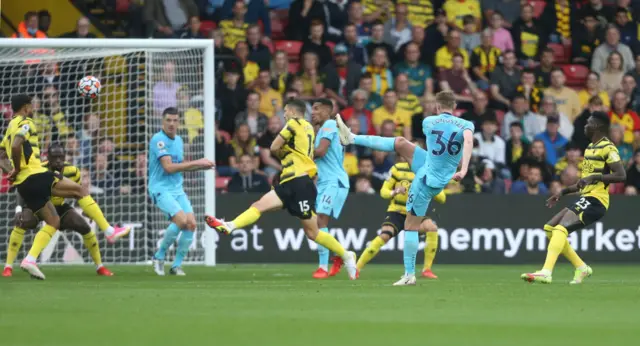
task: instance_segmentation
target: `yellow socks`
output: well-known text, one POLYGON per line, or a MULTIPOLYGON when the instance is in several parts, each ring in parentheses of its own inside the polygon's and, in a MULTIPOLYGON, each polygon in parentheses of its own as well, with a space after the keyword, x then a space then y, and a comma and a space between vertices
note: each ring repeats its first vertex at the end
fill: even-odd
MULTIPOLYGON (((325 232, 319 232, 315 240, 316 243, 323 246, 331 251, 340 257, 344 257, 345 252, 346 252, 342 245, 329 233, 325 232)), ((235 224, 235 219, 234 222, 235 224)))
POLYGON ((434 199, 437 203, 444 204, 446 201, 446 195, 444 191, 444 190, 439 193, 439 194, 434 197, 434 199))
POLYGON ((231 223, 232 229, 241 228, 250 225, 256 222, 261 217, 261 213, 256 207, 251 207, 235 218, 231 223))
POLYGON ((18 254, 18 252, 21 247, 25 234, 25 230, 21 228, 16 226, 11 232, 9 240, 9 245, 7 250, 7 254, 6 265, 11 266, 14 262, 18 254))
POLYGON ((85 247, 88 251, 95 264, 98 266, 102 265, 102 263, 99 245, 96 236, 94 232, 90 232, 90 233, 83 235, 83 240, 85 247))
POLYGON ((47 224, 45 224, 38 232, 35 237, 33 244, 28 254, 30 260, 35 261, 43 250, 46 247, 57 230, 53 227, 47 224))
POLYGON ((360 270, 377 255, 381 247, 385 245, 385 241, 379 236, 377 236, 364 251, 359 258, 356 266, 358 270, 360 270))
POLYGON ((98 205, 93 199, 90 195, 88 195, 78 200, 78 204, 82 209, 85 214, 90 218, 95 221, 101 231, 105 231, 109 229, 110 225, 104 216, 102 211, 98 205))
MULTIPOLYGON (((567 241, 563 249, 562 254, 575 268, 579 268, 586 265, 585 263, 579 256, 571 246, 568 241, 567 241)), ((554 227, 546 224, 545 223, 544 228, 548 238, 552 238, 551 237, 554 227)))
POLYGON ((426 232, 426 243, 424 249, 425 257, 424 270, 430 270, 434 261, 438 247, 438 232, 426 232))
POLYGON ((551 238, 548 247, 546 260, 544 264, 543 269, 552 272, 555 266, 558 257, 563 251, 567 242, 568 232, 566 228, 558 224, 553 230, 551 234, 551 238))

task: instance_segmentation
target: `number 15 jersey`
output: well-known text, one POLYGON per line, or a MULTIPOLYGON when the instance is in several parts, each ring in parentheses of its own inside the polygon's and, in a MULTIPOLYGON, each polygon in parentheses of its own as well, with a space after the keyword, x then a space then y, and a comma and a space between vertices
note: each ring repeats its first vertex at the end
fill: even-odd
POLYGON ((312 178, 317 174, 317 167, 313 160, 314 152, 314 144, 315 134, 313 126, 304 119, 297 118, 289 119, 279 135, 284 139, 285 143, 282 149, 281 161, 282 167, 282 172, 280 176, 280 184, 284 183, 296 177, 306 175, 312 178))
POLYGON ((427 160, 418 175, 425 180, 427 186, 438 188, 444 187, 449 182, 456 171, 461 159, 463 151, 463 133, 466 129, 474 133, 474 125, 469 121, 456 117, 449 113, 444 113, 439 115, 425 118, 422 125, 424 133, 426 137, 427 149, 427 160))

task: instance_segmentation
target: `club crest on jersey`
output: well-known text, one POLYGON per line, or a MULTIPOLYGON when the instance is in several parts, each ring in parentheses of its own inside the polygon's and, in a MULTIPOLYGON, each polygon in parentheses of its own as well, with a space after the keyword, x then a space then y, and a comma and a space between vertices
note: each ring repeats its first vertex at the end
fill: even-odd
POLYGON ((610 160, 615 161, 619 161, 620 159, 620 157, 617 152, 610 152, 609 155, 610 160))
POLYGON ((157 144, 157 148, 160 149, 164 149, 165 147, 165 143, 163 141, 159 141, 157 144))

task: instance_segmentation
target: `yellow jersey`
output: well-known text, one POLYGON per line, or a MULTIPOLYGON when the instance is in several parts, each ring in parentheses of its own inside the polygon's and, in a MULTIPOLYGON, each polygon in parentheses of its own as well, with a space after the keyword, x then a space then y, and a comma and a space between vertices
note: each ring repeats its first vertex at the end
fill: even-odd
POLYGON ((10 122, 0 145, 5 149, 10 160, 13 166, 11 158, 11 149, 15 136, 21 136, 25 139, 22 146, 21 164, 20 171, 12 185, 19 185, 31 175, 45 172, 46 168, 42 167, 40 156, 39 137, 36 126, 32 118, 20 115, 16 115, 10 122))
MULTIPOLYGON (((79 168, 70 164, 70 163, 65 162, 64 167, 62 172, 59 172, 65 177, 81 185, 81 172, 79 168)), ((59 206, 64 205, 65 199, 61 197, 52 196, 50 200, 54 206, 59 206)), ((41 164, 45 169, 52 170, 49 166, 49 162, 47 161, 41 164)))
POLYGON ((308 122, 301 118, 294 118, 287 121, 286 125, 279 134, 285 141, 282 151, 281 160, 282 168, 282 172, 280 176, 280 182, 281 184, 300 176, 307 175, 312 178, 317 174, 317 168, 313 160, 314 154, 314 148, 315 132, 313 126, 308 122))
POLYGON ((239 27, 235 25, 233 20, 223 20, 219 22, 219 27, 222 32, 224 41, 224 46, 232 50, 234 50, 237 43, 246 40, 246 32, 249 26, 249 23, 243 23, 239 27))
POLYGON ((397 105, 400 108, 409 112, 413 115, 414 114, 422 113, 423 110, 420 99, 416 95, 412 94, 408 94, 405 98, 398 98, 397 105))
POLYGON ((447 21, 455 24, 458 28, 463 29, 464 27, 463 22, 463 18, 468 15, 470 15, 477 19, 482 19, 482 14, 480 1, 476 0, 448 0, 443 4, 443 8, 447 15, 447 21))
MULTIPOLYGON (((447 46, 443 46, 436 51, 435 62, 436 68, 451 69, 453 66, 453 60, 452 62, 453 57, 456 52, 451 52, 447 46)), ((470 66, 470 61, 468 52, 465 49, 459 48, 457 53, 459 53, 463 56, 464 62, 464 67, 468 69, 470 66)))
MULTIPOLYGON (((406 215, 406 204, 411 183, 415 177, 415 173, 411 169, 409 163, 405 162, 399 162, 392 167, 389 173, 389 178, 384 183, 380 191, 381 198, 390 199, 390 203, 387 212, 397 212, 406 215), (402 185, 406 189, 405 193, 399 194, 392 196, 393 191, 402 185)), ((434 197, 435 201, 441 204, 445 203, 446 197, 444 190, 434 197)))
POLYGON ((363 13, 365 16, 375 12, 382 9, 381 16, 377 19, 385 23, 391 16, 391 14, 395 12, 395 6, 393 1, 389 0, 365 0, 361 1, 363 8, 363 13), (387 3, 387 7, 385 11, 383 8, 385 3, 387 3))
MULTIPOLYGON (((614 144, 606 137, 595 143, 591 143, 585 151, 585 155, 581 167, 581 179, 595 174, 608 174, 610 170, 609 164, 621 161, 618 150, 614 144)), ((608 185, 600 181, 586 186, 580 191, 582 196, 591 196, 597 198, 608 210, 609 204, 609 194, 608 185)))
POLYGON ((396 125, 396 129, 395 136, 403 136, 403 131, 405 127, 411 128, 412 124, 412 113, 403 109, 398 105, 396 108, 394 113, 390 113, 383 105, 373 111, 372 118, 372 123, 376 126, 381 126, 385 120, 389 120, 393 121, 396 125))
POLYGON ((425 28, 433 22, 435 17, 434 12, 433 4, 431 0, 398 0, 397 3, 400 4, 407 4, 408 14, 407 18, 411 25, 420 27, 425 28))

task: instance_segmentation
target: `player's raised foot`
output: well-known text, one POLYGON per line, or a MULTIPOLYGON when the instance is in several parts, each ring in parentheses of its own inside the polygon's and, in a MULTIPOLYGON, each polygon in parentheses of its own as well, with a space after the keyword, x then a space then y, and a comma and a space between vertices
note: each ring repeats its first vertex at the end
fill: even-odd
POLYGON ((400 280, 394 283, 393 286, 411 286, 416 285, 416 279, 415 275, 403 275, 400 279, 400 280))
POLYGON ((45 276, 40 270, 35 262, 26 260, 23 260, 20 266, 21 269, 27 272, 31 275, 32 278, 40 280, 45 280, 45 276))
POLYGON ((332 265, 328 273, 329 276, 336 276, 341 270, 344 264, 344 263, 343 259, 338 256, 334 256, 332 259, 332 265))
POLYGON ((110 270, 103 266, 100 266, 96 271, 97 275, 100 276, 114 276, 114 273, 110 271, 110 270))
POLYGON ((117 240, 122 238, 129 234, 132 228, 128 227, 124 227, 116 226, 117 227, 113 227, 113 232, 109 235, 106 236, 107 241, 112 244, 116 242, 117 240))
POLYGON ((315 279, 325 279, 329 278, 329 274, 325 269, 319 268, 313 273, 312 277, 315 279))
POLYGON ((352 280, 356 280, 357 278, 357 274, 356 261, 357 257, 354 251, 346 251, 344 259, 343 257, 344 265, 347 270, 349 278, 352 280))
POLYGON ((552 281, 552 277, 550 274, 544 273, 541 271, 536 271, 538 272, 530 273, 525 273, 521 275, 521 279, 527 282, 532 283, 537 283, 550 284, 552 281))
POLYGON ((209 227, 214 229, 223 234, 228 235, 231 233, 231 230, 223 220, 219 219, 216 218, 212 216, 206 215, 204 219, 206 223, 209 227))
POLYGON ((433 273, 431 269, 426 269, 422 271, 421 275, 423 278, 434 279, 438 279, 438 276, 433 273))
POLYGON ((153 268, 155 273, 159 276, 165 276, 164 261, 153 259, 153 268))
POLYGON ((12 276, 13 268, 10 266, 5 266, 3 271, 2 273, 2 277, 10 277, 12 276))
POLYGON ((183 270, 182 267, 172 267, 170 270, 170 275, 179 276, 186 276, 186 274, 183 270))
POLYGON ((569 283, 573 285, 576 284, 581 284, 585 279, 589 277, 593 274, 593 269, 589 266, 585 266, 584 268, 580 269, 576 269, 574 273, 574 279, 569 283))
POLYGON ((350 131, 349 127, 345 124, 340 115, 341 114, 337 114, 336 117, 336 122, 338 129, 339 138, 342 145, 347 146, 345 145, 353 144, 355 139, 355 135, 350 131))
POLYGON ((356 279, 359 279, 360 274, 360 270, 358 269, 356 269, 356 279))

